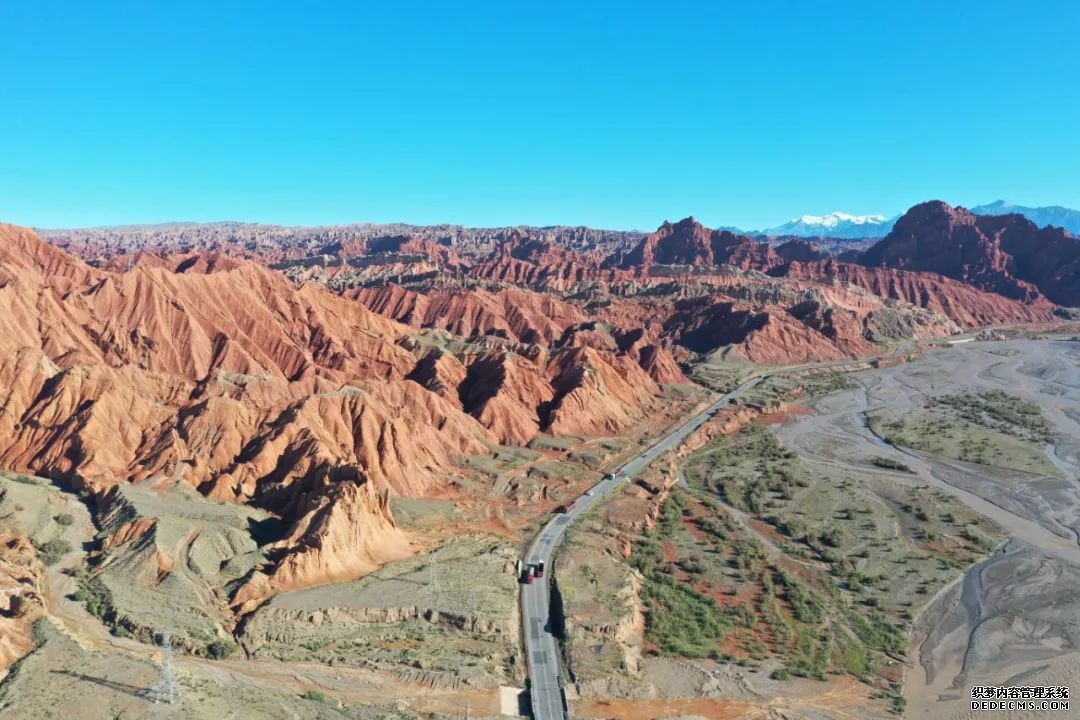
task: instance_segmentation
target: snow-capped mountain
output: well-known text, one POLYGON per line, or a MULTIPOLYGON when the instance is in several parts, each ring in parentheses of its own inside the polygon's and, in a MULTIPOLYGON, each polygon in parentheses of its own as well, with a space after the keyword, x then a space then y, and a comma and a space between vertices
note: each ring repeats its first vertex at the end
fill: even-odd
POLYGON ((829 237, 849 239, 883 237, 890 231, 898 216, 889 218, 883 215, 854 215, 842 212, 833 212, 826 215, 804 215, 779 226, 760 231, 760 234, 771 236, 829 237))
MULTIPOLYGON (((745 234, 772 237, 792 236, 805 237, 832 238, 840 240, 871 239, 883 238, 889 233, 900 215, 889 217, 880 214, 864 215, 855 215, 843 212, 834 212, 824 215, 803 215, 778 226, 762 230, 740 231, 735 228, 721 228, 745 234)), ((1075 236, 1080 237, 1080 210, 1058 206, 1030 207, 1013 204, 1002 199, 988 204, 971 207, 970 211, 977 215, 1021 214, 1040 227, 1050 226, 1063 227, 1075 236)))
POLYGON ((1003 200, 999 200, 991 203, 970 208, 971 212, 980 215, 990 215, 1021 214, 1041 228, 1050 225, 1064 228, 1074 235, 1080 236, 1080 211, 1060 206, 1030 207, 1016 205, 1003 200))

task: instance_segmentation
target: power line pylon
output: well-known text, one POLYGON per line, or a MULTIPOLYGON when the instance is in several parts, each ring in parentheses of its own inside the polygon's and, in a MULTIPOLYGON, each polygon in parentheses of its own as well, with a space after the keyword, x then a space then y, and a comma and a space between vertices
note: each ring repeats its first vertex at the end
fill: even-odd
POLYGON ((172 661, 173 657, 173 649, 171 645, 171 635, 170 631, 163 631, 160 636, 162 659, 161 675, 158 683, 147 691, 147 695, 156 705, 160 702, 174 703, 180 698, 180 687, 172 661))

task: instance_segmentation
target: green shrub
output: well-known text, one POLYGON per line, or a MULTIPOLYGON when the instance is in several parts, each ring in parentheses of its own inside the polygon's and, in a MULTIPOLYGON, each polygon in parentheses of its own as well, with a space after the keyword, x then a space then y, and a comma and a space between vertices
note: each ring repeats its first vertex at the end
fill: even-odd
POLYGON ((904 472, 910 473, 914 472, 909 466, 901 462, 891 458, 884 457, 875 457, 871 460, 872 464, 878 467, 904 472))
POLYGON ((60 514, 54 517, 54 521, 58 524, 62 526, 69 526, 73 524, 74 520, 73 516, 69 514, 65 513, 64 514, 60 514))
POLYGON ((677 564, 685 572, 692 575, 699 575, 705 572, 705 567, 699 557, 693 557, 680 560, 677 564))
POLYGON ((846 536, 843 530, 839 527, 833 526, 821 531, 818 536, 818 544, 833 548, 838 548, 845 544, 846 536))
POLYGON ((70 543, 65 540, 59 538, 55 538, 44 543, 37 547, 38 554, 44 564, 50 566, 56 563, 72 549, 70 543))
POLYGON ((857 678, 863 679, 869 674, 871 663, 865 647, 859 642, 847 639, 846 634, 838 636, 838 646, 835 651, 837 656, 835 660, 846 672, 857 678))
POLYGON ((100 581, 93 579, 83 581, 73 595, 74 599, 84 605, 89 613, 104 621, 106 616, 111 610, 111 600, 108 591, 100 581))
POLYGON ((798 586, 787 589, 786 597, 790 605, 795 619, 801 622, 809 624, 820 624, 824 619, 824 609, 819 599, 808 591, 798 586))
POLYGON ((648 607, 647 626, 648 635, 664 653, 688 658, 705 658, 714 650, 716 644, 730 628, 730 621, 712 600, 655 572, 652 577, 648 578, 643 591, 643 599, 648 607))
POLYGON ((232 655, 237 649, 237 644, 230 640, 218 639, 207 644, 205 651, 206 657, 217 660, 226 658, 232 655))
POLYGON ((40 485, 41 483, 36 479, 30 476, 20 475, 14 475, 9 477, 13 481, 21 484, 32 485, 40 485))
POLYGON ((905 633, 890 623, 882 612, 874 610, 866 618, 857 612, 850 613, 849 618, 851 626, 857 635, 867 646, 897 655, 903 655, 907 649, 907 642, 905 633))

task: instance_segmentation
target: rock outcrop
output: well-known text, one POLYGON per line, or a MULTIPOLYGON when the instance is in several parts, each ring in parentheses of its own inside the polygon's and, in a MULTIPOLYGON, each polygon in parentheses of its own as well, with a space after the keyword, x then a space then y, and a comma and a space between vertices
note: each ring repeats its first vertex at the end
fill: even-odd
POLYGON ((374 311, 422 330, 442 330, 492 347, 479 353, 463 353, 457 358, 442 350, 434 350, 421 359, 409 378, 444 397, 480 421, 501 443, 525 444, 543 430, 558 434, 610 434, 625 428, 653 406, 661 390, 658 384, 678 384, 688 382, 671 354, 643 327, 629 329, 588 320, 583 308, 552 296, 515 288, 436 290, 426 294, 391 285, 344 293, 374 311), (634 392, 626 392, 626 380, 640 381, 634 392), (569 408, 577 402, 577 419, 569 421, 569 408))
POLYGON ((346 292, 345 296, 355 300, 376 313, 417 328, 440 329, 465 338, 488 336, 498 337, 522 343, 548 345, 572 325, 583 322, 588 318, 580 308, 551 296, 515 288, 506 288, 493 292, 481 289, 436 290, 428 293, 413 292, 392 284, 380 287, 346 292))
MULTIPOLYGON (((268 587, 273 592, 328 582, 351 580, 364 575, 391 561, 407 557, 412 551, 408 538, 397 526, 389 510, 387 493, 375 491, 357 471, 357 481, 336 481, 329 489, 310 498, 310 505, 286 536, 271 547, 286 553, 269 576, 268 587)), ((258 592, 243 592, 241 600, 251 602, 258 592)), ((266 586, 258 582, 259 589, 266 586)))
POLYGON ((978 216, 962 208, 954 208, 943 202, 931 201, 915 206, 902 216, 888 235, 861 255, 860 263, 872 267, 890 267, 937 273, 1021 302, 1034 303, 1045 297, 1056 304, 1072 306, 1080 305, 1080 241, 1061 228, 1050 227, 1040 228, 1020 214, 978 216))
POLYGON ((589 347, 576 347, 556 353, 548 363, 547 371, 554 379, 555 396, 543 411, 545 415, 544 425, 555 434, 570 435, 608 435, 639 422, 655 401, 660 389, 646 371, 626 355, 613 356, 589 347))
POLYGON ((278 587, 293 586, 361 573, 408 550, 406 540, 387 515, 385 494, 422 495, 442 484, 463 456, 485 450, 489 432, 454 403, 406 379, 416 366, 416 356, 401 345, 410 329, 318 286, 296 287, 276 273, 251 263, 210 258, 203 262, 181 262, 175 268, 138 266, 121 274, 100 272, 40 241, 31 232, 4 225, 0 274, 0 369, 0 465, 16 471, 35 471, 98 495, 125 481, 177 478, 212 497, 264 507, 295 523, 291 549, 283 548, 269 574, 278 587), (361 535, 347 537, 346 525, 361 535))
POLYGON ((804 279, 833 284, 845 284, 865 289, 882 298, 901 301, 946 317, 964 328, 975 328, 990 325, 1041 322, 1048 322, 1054 320, 1053 305, 1044 299, 1026 303, 981 290, 966 283, 930 273, 879 267, 866 267, 830 259, 812 263, 792 263, 780 270, 784 277, 804 279))
POLYGON ((540 409, 553 398, 554 390, 543 368, 517 354, 495 351, 471 359, 466 376, 457 389, 464 409, 475 417, 498 438, 499 442, 511 444, 525 444, 541 431, 540 409))
POLYGON ((708 266, 730 265, 744 269, 766 270, 782 263, 783 259, 766 243, 727 231, 709 230, 690 217, 673 224, 667 221, 654 233, 646 237, 632 250, 624 256, 618 264, 624 269, 637 269, 646 273, 653 265, 675 265, 708 266))
POLYGON ((505 283, 547 292, 568 292, 588 285, 617 283, 628 280, 631 275, 612 268, 601 268, 599 255, 571 251, 547 241, 530 238, 513 231, 494 251, 489 257, 472 268, 470 275, 486 282, 505 283))
POLYGON ((34 645, 32 628, 35 621, 45 614, 45 604, 40 588, 44 575, 44 570, 30 541, 25 535, 10 531, 0 532, 0 674, 4 673, 12 664, 32 649, 34 645))

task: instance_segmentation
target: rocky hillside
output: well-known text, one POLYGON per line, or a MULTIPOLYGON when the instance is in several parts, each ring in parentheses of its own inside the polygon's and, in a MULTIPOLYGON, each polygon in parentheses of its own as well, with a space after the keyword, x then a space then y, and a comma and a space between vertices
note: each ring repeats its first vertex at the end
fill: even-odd
MULTIPOLYGON (((689 218, 666 224, 631 247, 609 251, 570 248, 564 239, 524 230, 507 231, 489 252, 460 255, 445 245, 422 237, 391 236, 325 244, 320 249, 329 253, 285 260, 272 265, 295 282, 321 284, 387 317, 420 330, 442 331, 492 349, 510 342, 521 361, 547 363, 536 354, 562 348, 561 335, 600 319, 617 334, 639 333, 653 380, 662 384, 681 381, 676 364, 719 348, 756 361, 782 363, 873 354, 880 340, 945 335, 964 327, 1053 320, 1053 304, 1032 288, 1011 299, 940 275, 905 268, 874 269, 829 258, 816 244, 798 238, 778 245, 723 230, 712 230, 689 218), (858 310, 833 304, 839 291, 821 292, 840 283, 863 291, 881 306, 872 310, 863 297, 858 310)), ((214 272, 236 262, 219 254, 145 255, 130 259, 134 266, 188 272, 214 272)), ((541 411, 495 413, 481 408, 498 437, 522 439, 533 428, 546 429, 541 411), (509 419, 512 427, 496 428, 496 415, 509 419)), ((100 266, 123 270, 112 259, 100 266)), ((617 340, 606 349, 621 350, 617 340)))
MULTIPOLYGON (((525 290, 422 295, 389 286, 381 293, 333 293, 315 282, 298 286, 270 268, 223 255, 145 256, 126 270, 97 269, 47 244, 28 229, 0 225, 0 380, 7 389, 0 400, 0 467, 45 475, 102 498, 120 482, 183 481, 208 497, 264 508, 287 523, 278 541, 269 547, 270 561, 238 597, 244 603, 278 590, 356 576, 410 552, 410 540, 396 527, 387 496, 425 497, 440 491, 461 469, 461 461, 499 442, 525 444, 539 433, 609 435, 641 421, 660 404, 661 384, 686 382, 667 350, 632 328, 597 328, 579 307, 525 290)), ((442 251, 415 242, 409 252, 442 251)))
POLYGON ((789 278, 797 278, 832 284, 844 284, 864 289, 883 299, 900 301, 945 316, 963 328, 970 329, 990 325, 1054 321, 1054 306, 1044 298, 1039 297, 1027 303, 982 290, 966 283, 936 274, 878 267, 867 267, 830 259, 825 261, 793 262, 774 273, 789 278))
POLYGON ((1022 215, 1014 214, 980 216, 962 208, 954 208, 938 200, 914 206, 900 218, 888 236, 862 254, 859 263, 872 267, 887 267, 937 273, 1016 300, 1032 303, 1044 297, 1059 305, 1072 306, 1080 305, 1080 241, 1061 228, 1053 227, 1040 228, 1022 215))
POLYGON ((710 266, 729 265, 745 269, 751 268, 763 270, 781 264, 782 260, 767 243, 757 241, 752 238, 725 230, 709 230, 690 217, 673 224, 666 222, 654 233, 646 237, 631 251, 621 258, 619 267, 647 272, 655 265, 675 265, 710 266))
POLYGON ((212 223, 171 223, 76 229, 43 229, 38 232, 51 243, 74 254, 97 261, 107 261, 118 256, 129 258, 145 252, 166 255, 218 252, 266 263, 278 262, 321 254, 355 256, 387 251, 379 247, 382 238, 412 238, 446 247, 466 256, 485 255, 517 235, 525 234, 572 250, 609 252, 630 246, 642 237, 643 233, 570 226, 535 227, 472 228, 455 225, 418 226, 399 223, 384 224, 364 223, 324 226, 289 226, 232 222, 212 223))

